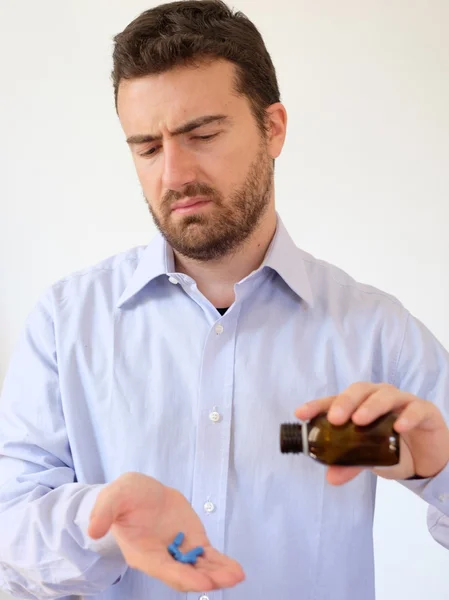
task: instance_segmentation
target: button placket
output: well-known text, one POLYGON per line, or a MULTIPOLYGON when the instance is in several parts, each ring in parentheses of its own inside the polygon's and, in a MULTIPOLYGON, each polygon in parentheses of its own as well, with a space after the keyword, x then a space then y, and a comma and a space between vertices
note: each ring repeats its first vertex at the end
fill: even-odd
MULTIPOLYGON (((197 513, 202 516, 202 521, 211 544, 219 551, 224 552, 224 512, 226 508, 226 502, 230 436, 230 423, 228 416, 232 402, 235 350, 235 329, 239 311, 237 310, 226 319, 225 326, 220 322, 213 320, 203 349, 198 406, 198 420, 195 461, 195 479, 192 491, 192 506, 197 513)), ((213 598, 219 597, 214 593, 213 598)))

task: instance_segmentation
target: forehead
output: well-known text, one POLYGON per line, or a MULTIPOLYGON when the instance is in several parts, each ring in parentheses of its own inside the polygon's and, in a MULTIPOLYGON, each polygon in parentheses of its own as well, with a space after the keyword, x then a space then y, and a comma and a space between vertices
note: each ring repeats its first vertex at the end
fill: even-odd
POLYGON ((245 97, 237 95, 235 91, 235 67, 231 62, 221 60, 194 66, 177 67, 167 72, 120 82, 117 102, 119 118, 126 133, 141 132, 142 128, 161 131, 174 129, 187 119, 196 118, 205 114, 226 114, 233 115, 248 104, 245 97))

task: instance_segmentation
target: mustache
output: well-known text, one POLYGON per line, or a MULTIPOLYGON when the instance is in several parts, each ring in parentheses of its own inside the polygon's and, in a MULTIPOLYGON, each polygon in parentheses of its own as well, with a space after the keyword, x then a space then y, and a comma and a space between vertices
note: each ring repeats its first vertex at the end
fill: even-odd
POLYGON ((200 196, 204 196, 211 200, 215 201, 217 203, 221 203, 221 198, 217 191, 206 184, 200 183, 195 183, 187 184, 182 191, 168 190, 164 195, 162 201, 162 208, 168 208, 175 202, 185 198, 200 196))

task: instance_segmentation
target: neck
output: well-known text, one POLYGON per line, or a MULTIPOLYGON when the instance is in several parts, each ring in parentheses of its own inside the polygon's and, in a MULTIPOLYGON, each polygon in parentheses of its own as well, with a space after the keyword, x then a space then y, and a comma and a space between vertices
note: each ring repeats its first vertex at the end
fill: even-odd
POLYGON ((250 237, 239 247, 233 253, 215 260, 207 261, 198 261, 184 257, 175 252, 175 267, 177 272, 185 273, 194 279, 200 292, 217 308, 227 308, 235 301, 234 285, 259 267, 262 263, 268 248, 273 238, 276 227, 276 213, 264 215, 258 227, 250 237))

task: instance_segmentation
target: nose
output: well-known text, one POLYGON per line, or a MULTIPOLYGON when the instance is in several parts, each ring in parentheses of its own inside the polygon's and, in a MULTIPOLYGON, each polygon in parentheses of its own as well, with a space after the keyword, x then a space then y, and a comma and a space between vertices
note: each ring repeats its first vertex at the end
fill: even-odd
POLYGON ((195 181, 196 175, 196 167, 194 158, 191 152, 176 140, 172 140, 165 144, 163 158, 164 159, 162 180, 164 188, 172 190, 180 190, 189 184, 195 181))

